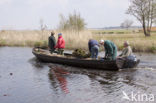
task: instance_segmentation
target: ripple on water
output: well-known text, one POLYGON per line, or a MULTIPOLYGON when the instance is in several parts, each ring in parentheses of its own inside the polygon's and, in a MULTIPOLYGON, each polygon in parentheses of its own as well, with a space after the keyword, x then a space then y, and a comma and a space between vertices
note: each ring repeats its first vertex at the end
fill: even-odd
MULTIPOLYGON (((122 90, 129 94, 133 91, 137 92, 146 93, 151 93, 156 95, 156 79, 155 70, 156 68, 148 66, 151 63, 149 57, 141 57, 141 60, 146 62, 141 63, 138 68, 134 69, 130 69, 118 71, 114 71, 90 70, 86 69, 67 66, 55 64, 50 64, 42 63, 35 59, 31 52, 31 48, 1 48, 0 51, 0 82, 0 88, 4 88, 0 90, 0 99, 2 103, 53 103, 51 102, 58 103, 124 103, 128 102, 121 98, 123 97, 122 90), (14 75, 10 75, 11 72, 14 75)), ((154 58, 154 56, 150 56, 150 58, 154 58)))

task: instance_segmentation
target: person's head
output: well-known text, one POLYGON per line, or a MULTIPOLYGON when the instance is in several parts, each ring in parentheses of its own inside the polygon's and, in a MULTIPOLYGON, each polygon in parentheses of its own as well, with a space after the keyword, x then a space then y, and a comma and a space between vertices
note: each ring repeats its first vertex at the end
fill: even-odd
POLYGON ((101 39, 99 43, 102 45, 104 45, 104 40, 101 39))
POLYGON ((92 40, 94 39, 89 39, 89 42, 92 40))
POLYGON ((53 30, 51 33, 51 36, 54 36, 55 32, 53 30))
POLYGON ((59 32, 58 37, 62 36, 62 33, 60 33, 59 32))
POLYGON ((124 47, 128 47, 129 46, 129 42, 127 41, 124 42, 124 47))

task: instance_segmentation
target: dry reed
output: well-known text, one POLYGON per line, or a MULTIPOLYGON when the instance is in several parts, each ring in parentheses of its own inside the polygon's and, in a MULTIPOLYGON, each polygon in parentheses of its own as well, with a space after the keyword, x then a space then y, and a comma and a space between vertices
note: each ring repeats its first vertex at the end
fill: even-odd
MULTIPOLYGON (((142 34, 141 33, 129 34, 94 34, 91 30, 88 30, 77 33, 78 32, 60 31, 55 31, 55 36, 57 40, 57 34, 61 32, 66 42, 66 49, 76 49, 74 48, 88 49, 88 40, 91 39, 95 39, 99 41, 100 39, 109 40, 113 41, 118 47, 118 48, 120 51, 123 47, 123 42, 125 41, 129 41, 133 49, 133 51, 138 52, 156 52, 156 34, 152 34, 152 36, 150 37, 146 37, 142 34)), ((45 32, 35 30, 33 31, 11 31, 7 30, 7 31, 2 30, 4 31, 0 31, 0 45, 3 46, 29 46, 33 47, 37 42, 40 43, 43 41, 46 41, 46 45, 47 45, 47 41, 51 31, 43 31, 45 32)))

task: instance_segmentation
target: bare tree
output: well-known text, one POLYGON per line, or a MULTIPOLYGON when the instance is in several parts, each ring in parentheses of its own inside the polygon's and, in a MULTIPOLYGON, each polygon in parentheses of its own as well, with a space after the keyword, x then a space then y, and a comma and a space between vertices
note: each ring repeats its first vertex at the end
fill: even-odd
POLYGON ((150 36, 151 30, 152 25, 156 17, 156 0, 131 0, 131 4, 128 9, 127 12, 127 13, 132 15, 137 18, 138 22, 139 20, 142 25, 145 37, 146 36, 150 36))
POLYGON ((43 32, 46 28, 47 30, 47 26, 44 24, 44 20, 42 19, 40 19, 40 30, 43 32))
POLYGON ((122 22, 120 26, 123 28, 126 28, 127 30, 132 26, 133 22, 134 21, 130 20, 126 19, 123 23, 122 22))
POLYGON ((42 38, 40 39, 44 39, 44 32, 47 28, 47 27, 44 23, 43 19, 40 19, 40 23, 39 21, 40 25, 41 34, 42 36, 41 35, 42 38))

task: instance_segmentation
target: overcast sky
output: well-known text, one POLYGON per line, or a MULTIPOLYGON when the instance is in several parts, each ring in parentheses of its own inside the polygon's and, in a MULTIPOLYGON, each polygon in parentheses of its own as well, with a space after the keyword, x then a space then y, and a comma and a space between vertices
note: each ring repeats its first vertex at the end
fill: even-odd
POLYGON ((100 28, 112 26, 120 26, 120 25, 125 19, 129 19, 134 21, 134 25, 138 25, 138 23, 135 18, 129 15, 125 14, 125 13, 127 9, 130 4, 129 0, 0 0, 0 29, 39 29, 39 23, 40 19, 42 19, 49 29, 55 29, 58 27, 59 21, 60 20, 59 15, 62 14, 66 16, 66 17, 70 14, 68 13, 72 13, 75 11, 79 12, 84 19, 87 24, 87 28, 100 28))

